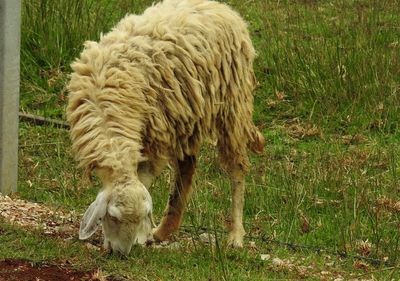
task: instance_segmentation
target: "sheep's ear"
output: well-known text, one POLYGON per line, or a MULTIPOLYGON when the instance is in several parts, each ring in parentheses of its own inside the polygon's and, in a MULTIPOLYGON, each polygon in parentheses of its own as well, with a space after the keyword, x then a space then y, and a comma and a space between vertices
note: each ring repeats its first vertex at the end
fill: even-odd
POLYGON ((107 198, 108 197, 105 192, 100 192, 94 202, 93 201, 86 211, 82 219, 80 226, 79 235, 79 239, 84 240, 88 238, 93 235, 96 231, 102 220, 106 214, 108 201, 107 198))

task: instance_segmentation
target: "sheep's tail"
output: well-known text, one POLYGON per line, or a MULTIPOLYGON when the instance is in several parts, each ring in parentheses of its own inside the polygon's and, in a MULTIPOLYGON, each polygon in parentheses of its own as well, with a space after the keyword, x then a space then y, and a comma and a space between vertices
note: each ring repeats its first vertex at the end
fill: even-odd
POLYGON ((248 148, 253 152, 259 154, 263 153, 264 149, 265 141, 265 139, 263 135, 258 129, 257 127, 253 126, 250 132, 251 138, 250 136, 250 140, 248 144, 248 148))

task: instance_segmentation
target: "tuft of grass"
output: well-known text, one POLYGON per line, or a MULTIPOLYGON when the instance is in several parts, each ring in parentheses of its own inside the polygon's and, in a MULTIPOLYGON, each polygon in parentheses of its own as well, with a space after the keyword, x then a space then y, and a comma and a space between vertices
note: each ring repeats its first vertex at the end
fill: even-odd
POLYGON ((261 85, 256 95, 256 119, 260 122, 270 123, 280 119, 297 118, 314 123, 330 132, 355 133, 366 130, 388 132, 393 133, 399 130, 400 78, 399 71, 400 67, 399 26, 400 22, 398 1, 387 0, 378 2, 374 1, 253 1, 242 2, 232 0, 228 2, 236 6, 250 23, 253 39, 259 54, 256 67, 261 85), (285 93, 285 102, 268 104, 267 100, 277 93, 285 93))

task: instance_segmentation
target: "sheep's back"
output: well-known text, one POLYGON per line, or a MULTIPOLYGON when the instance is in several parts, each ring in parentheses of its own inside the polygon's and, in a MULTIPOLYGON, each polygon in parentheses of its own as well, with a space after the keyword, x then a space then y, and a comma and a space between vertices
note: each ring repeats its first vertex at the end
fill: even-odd
POLYGON ((213 138, 223 129, 225 134, 230 134, 233 142, 237 140, 236 147, 249 134, 248 130, 252 127, 251 119, 253 98, 252 94, 255 84, 255 80, 252 65, 255 55, 246 24, 237 13, 224 4, 202 0, 184 1, 169 0, 149 8, 141 16, 131 15, 124 18, 111 33, 105 36, 102 41, 106 44, 115 42, 112 33, 125 34, 127 41, 136 46, 145 41, 144 45, 149 45, 146 51, 155 66, 148 74, 150 86, 158 93, 163 119, 149 124, 159 124, 166 120, 169 132, 160 132, 158 128, 148 129, 151 139, 159 139, 153 143, 155 148, 162 142, 166 145, 172 144, 172 151, 182 157, 184 153, 190 154, 197 150, 204 137, 213 138), (157 72, 157 79, 152 75, 157 72))
MULTIPOLYGON (((127 69, 132 73, 131 82, 140 76, 140 94, 141 106, 148 109, 137 108, 137 112, 144 112, 144 126, 140 125, 143 142, 137 147, 145 147, 158 158, 176 156, 182 160, 184 154, 196 154, 204 138, 218 138, 219 133, 230 139, 233 147, 245 146, 252 127, 252 93, 255 83, 252 65, 255 54, 245 23, 238 14, 225 5, 216 2, 197 0, 168 0, 149 8, 141 15, 129 15, 122 19, 112 31, 104 35, 96 46, 100 51, 105 50, 110 58, 100 67, 93 67, 93 71, 112 72, 116 69, 127 69)), ((124 87, 125 98, 133 100, 138 93, 136 85, 132 91, 129 87, 124 87)), ((100 93, 104 96, 113 95, 101 88, 100 93)), ((101 127, 108 128, 104 124, 110 122, 103 118, 101 127)), ((114 132, 108 133, 103 136, 113 138, 114 132)), ((118 90, 114 86, 113 93, 118 90)), ((84 50, 81 57, 85 56, 84 50)), ((136 109, 130 108, 132 112, 136 109)))

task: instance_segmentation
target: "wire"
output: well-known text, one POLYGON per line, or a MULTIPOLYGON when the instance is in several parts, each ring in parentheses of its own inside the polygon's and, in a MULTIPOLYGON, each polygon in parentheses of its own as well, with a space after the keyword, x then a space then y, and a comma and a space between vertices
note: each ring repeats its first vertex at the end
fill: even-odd
MULTIPOLYGON (((245 238, 251 240, 258 240, 265 243, 271 243, 279 245, 294 251, 299 250, 299 249, 304 250, 311 251, 315 253, 320 254, 324 253, 340 257, 340 258, 366 261, 375 266, 379 266, 383 265, 387 267, 394 266, 394 262, 387 260, 383 260, 369 257, 360 255, 350 254, 346 252, 341 252, 332 250, 327 248, 305 245, 295 243, 291 242, 285 242, 278 239, 268 237, 268 236, 264 234, 260 236, 249 235, 245 235, 245 238)), ((191 233, 194 228, 197 232, 201 232, 201 231, 209 233, 225 233, 225 231, 217 229, 210 229, 206 227, 184 226, 180 227, 185 231, 191 233)))

